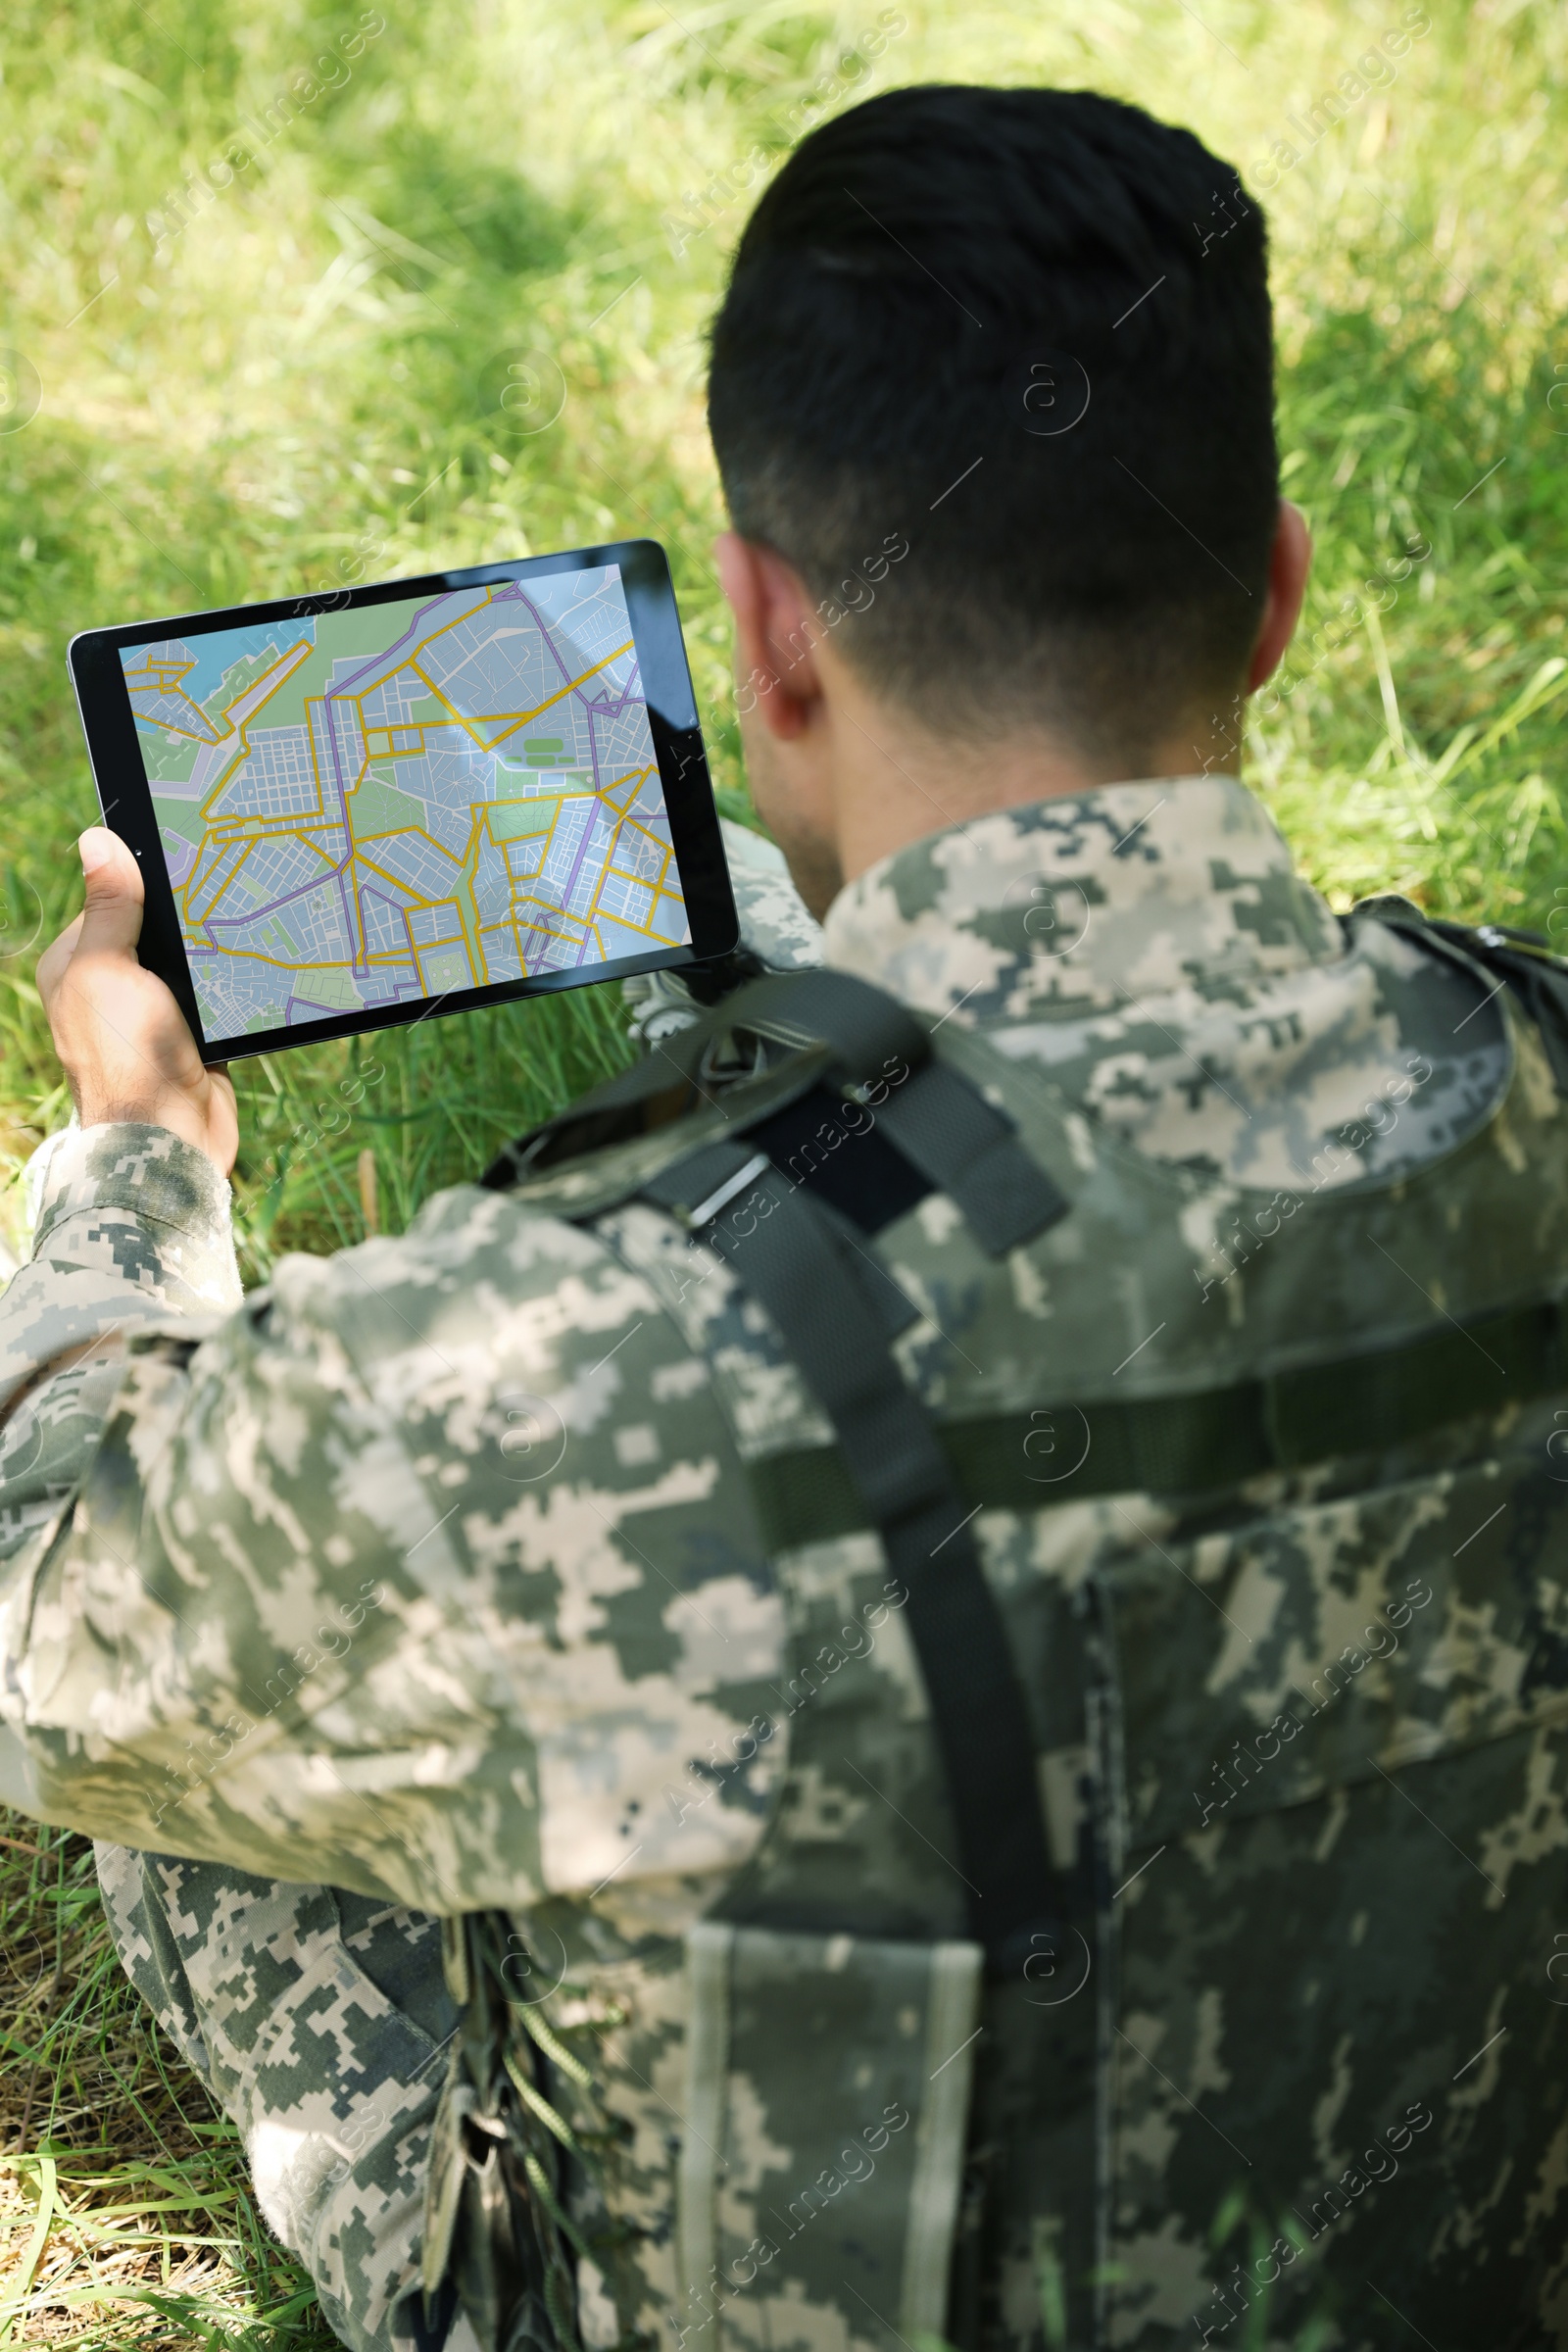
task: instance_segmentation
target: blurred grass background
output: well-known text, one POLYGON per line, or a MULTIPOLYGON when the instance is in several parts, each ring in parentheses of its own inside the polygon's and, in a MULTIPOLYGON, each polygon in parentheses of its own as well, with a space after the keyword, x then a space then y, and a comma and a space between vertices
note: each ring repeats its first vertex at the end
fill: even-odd
MULTIPOLYGON (((708 551, 721 513, 702 416, 703 331, 753 190, 803 128, 871 89, 912 79, 1043 80, 1110 90, 1195 128, 1265 201, 1273 228, 1286 483, 1316 533, 1315 580, 1285 686, 1253 721, 1246 770, 1335 905, 1395 888, 1441 911, 1568 932, 1562 712, 1568 706, 1568 16, 1551 0, 1089 0, 1073 11, 949 0, 889 10, 721 0, 390 0, 374 11, 270 0, 10 0, 0 54, 0 1178, 67 1112, 30 976, 36 953, 76 904, 73 836, 95 812, 63 650, 77 628, 648 532, 669 547, 721 798, 745 813, 723 612, 708 551), (1345 112, 1311 143, 1301 110, 1332 90, 1345 112), (1416 33, 1387 72, 1356 61, 1398 32, 1416 33)), ((326 2344, 306 2286, 256 2218, 231 2133, 160 2043, 117 1975, 82 1842, 12 1818, 0 1853, 0 2345, 326 2344)), ((248 1277, 263 1278, 278 1250, 360 1239, 368 1152, 384 1228, 627 1054, 617 999, 592 991, 241 1065, 240 1226, 248 1277)), ((0 1241, 20 1239, 17 1187, 0 1192, 0 1241)), ((1254 2304, 1248 2346, 1271 2340, 1254 2304)))

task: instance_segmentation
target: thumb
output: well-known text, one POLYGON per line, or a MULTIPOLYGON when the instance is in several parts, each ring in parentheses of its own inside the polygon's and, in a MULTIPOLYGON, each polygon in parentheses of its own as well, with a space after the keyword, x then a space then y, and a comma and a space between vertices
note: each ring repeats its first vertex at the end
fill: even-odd
POLYGON ((100 826, 86 829, 77 843, 85 884, 85 906, 76 946, 76 954, 133 952, 137 943, 142 921, 144 893, 141 872, 129 848, 108 829, 100 826))

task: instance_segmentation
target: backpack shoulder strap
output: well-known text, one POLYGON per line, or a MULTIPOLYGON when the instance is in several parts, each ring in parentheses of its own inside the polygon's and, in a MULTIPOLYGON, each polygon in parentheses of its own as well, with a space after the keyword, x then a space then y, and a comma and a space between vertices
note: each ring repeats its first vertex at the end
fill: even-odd
POLYGON ((770 1164, 758 1171, 743 1142, 725 1140, 660 1173, 642 1193, 697 1228, 772 1316, 800 1371, 832 1422, 846 1467, 907 1597, 907 1620, 925 1682, 954 1815, 960 1873, 968 1889, 970 1932, 995 1973, 1014 1972, 1035 1935, 1051 1933, 1062 1911, 1041 1812, 1034 1733, 998 1604, 987 1583, 970 1524, 973 1517, 924 1407, 901 1374, 857 1251, 817 1204, 770 1164))
POLYGON ((1409 900, 1391 893, 1358 903, 1342 921, 1348 927, 1361 917, 1372 919, 1497 988, 1506 986, 1538 1029, 1558 1094, 1568 1099, 1568 963, 1553 954, 1546 939, 1538 932, 1493 923, 1472 927, 1427 915, 1409 900))
MULTIPOLYGON (((1040 1803, 1034 1733, 999 1608, 984 1576, 965 1499, 925 1409, 903 1377, 887 1342, 887 1316, 836 1218, 748 1139, 790 1095, 747 1081, 716 1097, 703 1084, 712 1054, 747 1037, 799 1058, 799 1092, 822 1079, 868 1111, 894 1149, 928 1184, 950 1195, 985 1252, 1002 1256, 1067 1213, 1071 1202, 1023 1147, 1006 1116, 933 1053, 930 1030, 893 997, 847 973, 814 969, 751 981, 643 1062, 509 1150, 484 1179, 497 1190, 527 1182, 609 1142, 625 1142, 705 1100, 724 1125, 654 1169, 630 1152, 621 1191, 671 1210, 723 1255, 771 1315, 803 1375, 833 1423, 843 1463, 903 1585, 948 1783, 974 1935, 995 1969, 1006 1970, 1061 1914, 1040 1803)), ((597 1190, 568 1216, 598 1214, 611 1202, 597 1190)))
MULTIPOLYGON (((930 1028, 893 996, 848 973, 818 967, 751 981, 634 1066, 506 1149, 481 1180, 490 1189, 508 1189, 615 1145, 624 1145, 702 1110, 717 1114, 721 1133, 739 1137, 818 1081, 868 1110, 893 1147, 929 1186, 949 1193, 986 1254, 1002 1256, 1067 1213, 1071 1204, 1051 1176, 1025 1151, 1006 1116, 933 1052, 930 1028)), ((629 1153, 618 1191, 596 1189, 572 1214, 594 1213, 648 1188, 646 1159, 629 1153)))
POLYGON ((929 1054, 929 1038, 916 1018, 890 996, 849 975, 817 968, 755 979, 733 991, 629 1069, 600 1084, 561 1112, 505 1148, 480 1181, 489 1189, 502 1189, 612 1144, 624 1143, 743 1088, 768 1068, 767 1047, 830 1061, 850 1086, 863 1086, 901 1062, 912 1068, 929 1054), (736 1051, 745 1039, 763 1049, 748 1057, 736 1051))

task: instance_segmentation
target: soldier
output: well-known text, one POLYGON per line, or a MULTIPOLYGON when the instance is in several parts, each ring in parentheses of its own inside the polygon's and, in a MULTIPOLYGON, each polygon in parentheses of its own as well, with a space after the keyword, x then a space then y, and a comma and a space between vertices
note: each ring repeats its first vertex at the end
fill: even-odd
POLYGON ((1432 923, 1401 900, 1335 918, 1237 773, 1241 711, 1290 639, 1309 561, 1304 522, 1278 495, 1264 224, 1235 177, 1190 135, 1092 94, 928 87, 870 100, 803 142, 745 230, 713 339, 710 416, 734 528, 721 542, 753 794, 821 929, 825 968, 750 982, 694 1020, 662 991, 648 1059, 384 1238, 238 1294, 226 1214, 235 1109, 135 954, 140 883, 110 835, 83 836, 87 906, 38 967, 80 1122, 41 1172, 33 1254, 2 1300, 5 1794, 92 1835, 125 1965, 245 2132, 262 2203, 351 2345, 1006 2347, 1567 2342, 1554 1908, 1568 1834, 1563 1565, 1568 1023, 1557 966, 1517 936, 1432 923))

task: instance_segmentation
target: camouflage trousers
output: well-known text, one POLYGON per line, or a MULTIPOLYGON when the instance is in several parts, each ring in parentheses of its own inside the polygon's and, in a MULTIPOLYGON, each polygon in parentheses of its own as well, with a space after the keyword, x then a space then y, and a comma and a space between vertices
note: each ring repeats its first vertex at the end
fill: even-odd
POLYGON ((355 2352, 472 2352, 475 2341, 466 2320, 426 2329, 417 2279, 430 2130, 458 2014, 445 1985, 437 1919, 331 1887, 281 1884, 224 1867, 98 1844, 94 1850, 106 1911, 122 1963, 172 2040, 243 2135, 260 2208, 276 2236, 306 2264, 329 2325, 355 2352))

